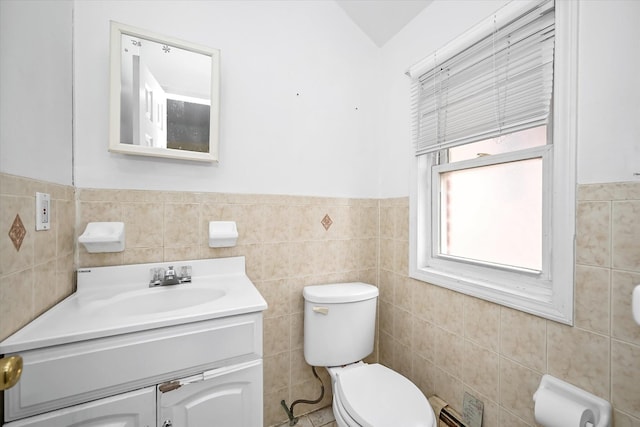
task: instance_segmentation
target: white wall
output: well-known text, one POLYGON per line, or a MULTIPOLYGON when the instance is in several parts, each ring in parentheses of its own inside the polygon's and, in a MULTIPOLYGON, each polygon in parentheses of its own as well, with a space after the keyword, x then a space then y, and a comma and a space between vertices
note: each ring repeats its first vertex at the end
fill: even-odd
MULTIPOLYGON (((77 187, 163 189, 358 197, 395 197, 408 195, 408 167, 411 157, 409 98, 409 80, 404 74, 406 68, 499 8, 506 0, 434 2, 381 49, 376 48, 332 1, 137 2, 72 0, 1 0, 0 9, 0 172, 65 184, 72 184, 71 13, 75 7, 75 164, 77 187), (108 34, 111 19, 222 49, 222 104, 221 163, 217 166, 188 162, 142 158, 108 153, 108 34)), ((602 0, 580 2, 578 183, 597 183, 639 180, 632 174, 640 170, 640 65, 640 1, 602 0)))
MULTIPOLYGON (((615 0, 580 1, 578 145, 578 183, 602 183, 640 180, 633 172, 640 172, 640 85, 637 81, 640 69, 640 2, 615 0)), ((402 74, 407 68, 457 36, 499 8, 507 1, 436 1, 429 6, 383 48, 381 62, 383 70, 384 109, 380 132, 382 136, 380 155, 380 197, 406 196, 409 192, 409 163, 411 159, 411 116, 409 110, 409 78, 402 74)))
POLYGON ((580 3, 579 78, 578 183, 593 183, 639 181, 640 177, 632 175, 640 171, 640 2, 635 0, 584 1, 580 3))
POLYGON ((0 172, 67 185, 72 185, 72 0, 51 1, 13 0, 1 0, 0 8, 0 172))
POLYGON ((76 186, 83 188, 127 188, 355 197, 377 197, 377 153, 374 110, 379 100, 372 89, 377 82, 378 50, 333 1, 162 1, 79 1, 75 1, 75 126, 76 186), (110 19, 167 35, 220 49, 222 62, 220 158, 219 165, 122 155, 108 152, 108 56, 110 19))

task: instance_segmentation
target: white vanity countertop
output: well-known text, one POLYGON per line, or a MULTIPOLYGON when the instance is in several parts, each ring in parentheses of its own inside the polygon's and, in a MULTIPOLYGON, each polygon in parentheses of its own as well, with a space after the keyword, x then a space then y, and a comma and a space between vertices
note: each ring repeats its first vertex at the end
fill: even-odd
POLYGON ((267 308, 267 303, 246 274, 244 257, 182 261, 109 267, 83 268, 78 270, 78 290, 43 314, 0 343, 0 354, 11 354, 46 347, 182 324, 262 311, 267 308), (186 265, 192 266, 192 282, 167 286, 149 287, 149 269, 156 267, 166 268, 171 265, 177 268, 186 265))

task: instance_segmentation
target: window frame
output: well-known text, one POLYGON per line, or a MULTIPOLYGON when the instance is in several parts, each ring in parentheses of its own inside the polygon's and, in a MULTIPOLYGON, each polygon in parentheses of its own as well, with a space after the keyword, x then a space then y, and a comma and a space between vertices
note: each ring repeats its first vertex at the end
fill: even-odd
MULTIPOLYGON (((542 169, 543 190, 542 199, 542 224, 543 230, 548 229, 550 222, 550 199, 544 189, 548 187, 551 177, 551 165, 553 153, 551 144, 526 149, 487 156, 451 163, 436 163, 436 155, 428 156, 428 166, 431 171, 431 187, 429 196, 431 200, 439 200, 438 204, 431 204, 431 226, 427 231, 427 242, 431 242, 429 256, 432 260, 432 266, 441 268, 443 270, 454 270, 460 262, 463 267, 469 263, 469 268, 484 276, 487 268, 521 273, 525 278, 531 276, 542 280, 549 281, 550 249, 550 241, 548 233, 541 236, 542 244, 542 268, 539 273, 525 268, 511 267, 475 260, 470 260, 466 262, 459 257, 439 253, 442 241, 441 228, 441 211, 442 203, 440 190, 442 173, 465 170, 481 167, 499 165, 533 159, 542 159, 542 169)), ((532 284, 538 284, 539 280, 535 280, 532 284)))
MULTIPOLYGON (((554 144, 442 165, 435 164, 438 152, 416 156, 411 163, 409 276, 413 278, 569 325, 573 324, 573 311, 575 232, 575 215, 577 99, 577 33, 578 1, 555 1, 554 95, 552 99, 552 117, 549 124, 554 144), (430 200, 439 197, 439 173, 446 170, 499 163, 516 160, 522 155, 543 157, 543 245, 542 273, 475 262, 471 263, 456 258, 439 255, 439 203, 434 206, 430 200)), ((460 37, 470 37, 467 32, 460 37)))

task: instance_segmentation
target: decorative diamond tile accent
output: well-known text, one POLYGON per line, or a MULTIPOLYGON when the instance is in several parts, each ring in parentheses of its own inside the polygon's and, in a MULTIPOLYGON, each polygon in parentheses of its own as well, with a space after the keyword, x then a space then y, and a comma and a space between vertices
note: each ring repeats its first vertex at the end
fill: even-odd
POLYGON ((17 214, 11 227, 8 234, 15 247, 17 251, 19 251, 22 243, 26 234, 26 230, 23 224, 19 215, 17 214))
POLYGON ((329 215, 327 213, 322 220, 321 223, 324 226, 325 230, 328 230, 331 226, 333 222, 329 215))

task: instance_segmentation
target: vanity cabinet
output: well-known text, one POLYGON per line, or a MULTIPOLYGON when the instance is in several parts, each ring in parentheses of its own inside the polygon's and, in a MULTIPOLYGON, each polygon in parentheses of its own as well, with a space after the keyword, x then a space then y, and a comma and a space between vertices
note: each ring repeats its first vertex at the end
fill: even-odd
POLYGON ((154 387, 148 387, 143 389, 106 398, 96 401, 54 411, 5 424, 5 427, 110 427, 116 426, 121 427, 151 427, 156 425, 156 391, 154 387))
POLYGON ((24 365, 23 375, 17 385, 5 392, 5 419, 10 422, 3 427, 170 427, 207 427, 215 424, 230 427, 253 427, 262 424, 262 313, 252 313, 57 346, 35 350, 23 353, 24 365))
POLYGON ((227 427, 253 427, 262 425, 262 418, 261 411, 251 410, 262 403, 262 361, 254 361, 248 363, 206 372, 202 374, 163 384, 158 387, 158 404, 159 408, 158 427, 202 427, 216 425, 227 427))
POLYGON ((254 427, 261 424, 261 411, 256 411, 257 405, 261 405, 262 379, 262 365, 261 360, 254 361, 212 370, 177 380, 169 381, 159 385, 121 394, 23 419, 5 425, 5 427, 161 427, 204 427, 214 425, 229 427, 254 427))
POLYGON ((0 355, 23 357, 22 375, 16 385, 4 391, 4 418, 0 423, 5 427, 253 427, 262 425, 263 411, 263 322, 262 313, 267 307, 266 302, 246 274, 244 257, 183 261, 193 272, 190 283, 172 286, 149 286, 149 271, 159 268, 166 270, 177 264, 172 262, 86 268, 78 271, 78 287, 76 292, 0 343, 0 355))

